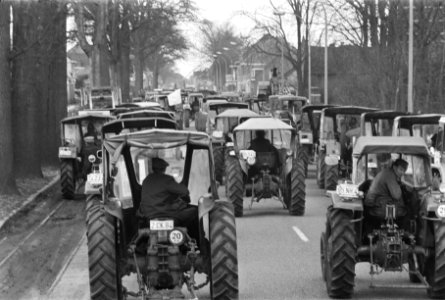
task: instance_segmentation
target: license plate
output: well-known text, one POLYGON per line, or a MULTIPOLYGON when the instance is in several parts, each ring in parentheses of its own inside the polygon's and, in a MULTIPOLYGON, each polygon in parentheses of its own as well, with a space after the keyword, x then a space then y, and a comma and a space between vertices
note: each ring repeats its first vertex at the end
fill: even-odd
POLYGON ((174 226, 174 221, 172 220, 150 220, 150 230, 173 230, 174 226))
POLYGON ((102 173, 92 173, 87 175, 87 180, 90 184, 95 185, 97 185, 102 184, 103 178, 103 177, 102 173))
POLYGON ((357 186, 355 185, 341 184, 337 186, 336 191, 339 196, 345 198, 356 198, 358 197, 358 193, 357 186))
POLYGON ((59 156, 62 157, 70 157, 74 154, 72 154, 72 150, 69 148, 59 148, 59 156))

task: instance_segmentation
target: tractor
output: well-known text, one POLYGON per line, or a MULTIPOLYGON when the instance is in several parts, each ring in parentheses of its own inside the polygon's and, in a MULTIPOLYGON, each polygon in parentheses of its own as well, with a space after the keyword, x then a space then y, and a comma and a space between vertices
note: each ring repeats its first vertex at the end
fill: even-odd
POLYGON ((353 174, 350 182, 339 183, 334 191, 329 191, 331 203, 327 210, 325 231, 321 233, 320 248, 322 276, 325 282, 328 295, 332 298, 349 298, 353 295, 355 276, 355 264, 363 262, 370 263, 370 288, 425 288, 430 298, 445 299, 445 194, 445 189, 436 192, 431 190, 431 167, 429 153, 426 142, 420 137, 361 136, 357 140, 353 150, 353 174), (400 158, 408 162, 407 172, 401 178, 402 202, 388 201, 382 204, 382 213, 377 216, 371 213, 372 207, 365 205, 365 200, 376 174, 385 168, 390 168, 393 161, 400 158), (411 283, 396 285, 376 283, 375 276, 384 272, 402 272, 406 270, 411 283))
POLYGON ((445 174, 445 167, 442 162, 442 151, 443 123, 441 124, 440 119, 443 122, 445 115, 441 114, 423 114, 417 115, 400 116, 395 118, 392 130, 392 136, 415 136, 422 137, 429 145, 432 166, 433 184, 434 182, 433 188, 437 190, 442 182, 445 174), (439 139, 433 137, 439 137, 439 139))
POLYGON ((91 299, 125 299, 130 296, 145 300, 164 299, 185 299, 182 289, 184 283, 190 294, 189 299, 197 299, 196 290, 210 283, 211 299, 238 299, 238 271, 236 229, 232 203, 218 199, 217 186, 214 177, 214 171, 211 140, 206 133, 156 128, 119 134, 104 138, 102 150, 102 168, 103 172, 101 194, 90 196, 87 201, 86 212, 89 277, 91 299), (188 188, 190 205, 197 206, 200 215, 195 219, 197 235, 194 236, 173 217, 149 218, 140 213, 141 202, 146 201, 141 194, 143 181, 147 174, 152 173, 153 158, 161 158, 170 164, 165 173, 188 188), (199 273, 203 274, 202 282, 198 282, 195 276, 199 273))
POLYGON ((227 145, 233 145, 233 129, 238 125, 250 118, 259 117, 259 115, 252 111, 245 108, 240 108, 238 109, 232 108, 222 112, 215 117, 215 127, 211 126, 209 134, 212 138, 212 142, 215 166, 215 176, 217 181, 221 184, 223 183, 224 168, 227 145))
POLYGON ((329 107, 322 109, 320 120, 319 143, 317 158, 317 183, 319 187, 328 190, 335 190, 337 183, 340 178, 346 179, 350 177, 352 168, 352 160, 351 156, 354 137, 358 136, 360 132, 360 114, 367 112, 375 111, 378 109, 364 107, 352 106, 340 106, 336 107, 329 107))
POLYGON ((243 199, 244 195, 251 198, 250 205, 263 199, 272 198, 279 200, 291 215, 303 215, 305 210, 305 191, 304 168, 303 162, 297 159, 296 146, 296 133, 293 127, 275 118, 259 117, 249 119, 237 126, 233 132, 233 147, 226 150, 228 154, 225 161, 226 195, 234 205, 235 217, 241 217, 243 213, 243 199), (255 150, 254 143, 255 134, 262 132, 272 145, 266 149, 255 150))
POLYGON ((392 134, 394 119, 399 116, 406 116, 412 113, 407 112, 388 110, 381 110, 383 111, 367 112, 362 114, 360 120, 360 127, 361 131, 360 136, 391 136, 392 134))
POLYGON ((91 168, 91 164, 88 159, 89 155, 94 154, 101 148, 102 137, 100 133, 103 125, 114 118, 104 112, 100 113, 97 111, 83 111, 81 115, 64 118, 61 122, 61 145, 58 151, 58 155, 60 162, 60 179, 63 197, 66 199, 74 199, 75 193, 78 187, 87 179, 87 175, 91 168))
POLYGON ((302 107, 309 103, 308 99, 304 97, 291 95, 271 95, 269 97, 270 109, 273 117, 278 118, 289 124, 295 128, 297 128, 297 124, 300 122, 301 116, 301 111, 302 107))
POLYGON ((265 115, 269 113, 270 109, 268 99, 267 97, 262 97, 264 98, 252 98, 246 99, 246 101, 244 102, 248 103, 248 108, 253 111, 260 115, 265 115))
POLYGON ((302 107, 301 112, 301 118, 300 122, 297 127, 298 133, 298 155, 300 159, 304 162, 305 168, 305 175, 307 178, 308 172, 308 166, 310 161, 314 161, 318 149, 319 143, 320 118, 322 109, 328 107, 333 107, 333 105, 319 105, 321 104, 311 105, 310 104, 302 107))

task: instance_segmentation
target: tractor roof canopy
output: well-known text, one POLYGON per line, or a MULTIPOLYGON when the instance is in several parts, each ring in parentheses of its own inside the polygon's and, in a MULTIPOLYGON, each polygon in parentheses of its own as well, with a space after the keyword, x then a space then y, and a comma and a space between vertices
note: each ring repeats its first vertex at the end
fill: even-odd
POLYGON ((429 156, 429 151, 425 142, 423 138, 417 137, 398 137, 390 136, 392 137, 383 136, 378 137, 368 136, 360 136, 357 140, 354 146, 353 151, 353 156, 359 157, 363 155, 372 153, 376 154, 381 153, 400 153, 412 155, 429 156))
POLYGON ((130 131, 149 129, 154 128, 158 128, 177 129, 177 124, 175 120, 168 117, 145 117, 143 118, 132 118, 120 119, 108 122, 102 128, 102 134, 106 135, 109 133, 120 134, 124 129, 128 129, 130 131))
POLYGON ((280 120, 275 118, 265 117, 261 117, 259 118, 254 118, 247 120, 235 128, 234 131, 241 131, 268 130, 289 130, 294 131, 293 127, 280 120))
POLYGON ((108 137, 104 139, 103 144, 106 150, 115 158, 119 156, 124 146, 130 146, 142 148, 159 149, 166 149, 174 147, 178 147, 183 145, 190 144, 205 147, 210 147, 211 145, 210 137, 206 133, 198 132, 183 131, 168 129, 148 129, 150 130, 145 130, 108 137))
POLYGON ((74 124, 84 120, 90 121, 97 120, 102 120, 105 122, 113 119, 115 118, 110 115, 105 115, 98 113, 99 114, 92 113, 88 114, 69 117, 62 119, 61 122, 63 124, 74 124))
POLYGON ((325 116, 330 116, 332 117, 340 114, 345 115, 352 115, 361 114, 367 112, 376 111, 379 109, 366 107, 352 106, 336 106, 334 107, 328 107, 323 109, 323 112, 325 116))
POLYGON ((412 127, 414 125, 418 125, 439 124, 439 123, 440 118, 445 116, 445 115, 441 114, 422 114, 420 115, 416 115, 400 116, 395 119, 395 121, 394 126, 398 128, 403 128, 408 129, 412 127))
POLYGON ((309 104, 302 107, 302 113, 307 112, 312 112, 317 110, 321 110, 325 108, 332 107, 337 107, 334 105, 316 104, 309 104))
POLYGON ((137 118, 154 117, 158 117, 169 118, 175 120, 175 116, 174 112, 169 111, 157 110, 148 109, 144 109, 142 110, 132 111, 119 114, 118 117, 120 119, 137 118))
POLYGON ((244 108, 239 108, 241 109, 228 109, 218 115, 216 118, 222 118, 227 117, 225 118, 236 117, 255 117, 259 116, 258 114, 248 109, 244 108))

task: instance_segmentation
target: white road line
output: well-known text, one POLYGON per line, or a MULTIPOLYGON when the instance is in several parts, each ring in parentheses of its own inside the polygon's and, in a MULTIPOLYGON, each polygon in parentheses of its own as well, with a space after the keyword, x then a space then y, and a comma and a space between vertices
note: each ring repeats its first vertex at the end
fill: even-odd
POLYGON ((297 226, 293 226, 292 228, 303 242, 308 242, 309 240, 306 236, 297 226))

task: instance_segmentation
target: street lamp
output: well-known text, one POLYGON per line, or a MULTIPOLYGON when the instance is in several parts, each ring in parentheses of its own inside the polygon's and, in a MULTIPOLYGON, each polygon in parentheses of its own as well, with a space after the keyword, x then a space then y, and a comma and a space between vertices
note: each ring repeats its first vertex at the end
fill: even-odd
MULTIPOLYGON (((324 57, 324 104, 328 105, 328 26, 327 13, 325 8, 323 4, 321 4, 322 9, 323 8, 325 23, 325 34, 324 57)), ((310 100, 311 94, 311 63, 310 40, 310 30, 308 30, 308 85, 308 89, 309 87, 308 96, 310 100)), ((320 3, 316 2, 315 7, 320 3)))
POLYGON ((408 68, 408 99, 407 108, 408 112, 413 112, 413 0, 409 0, 409 47, 408 68))
MULTIPOLYGON (((282 38, 280 45, 281 43, 281 80, 282 84, 281 89, 282 91, 284 84, 284 62, 283 45, 283 40, 282 38)), ((281 24, 281 17, 286 13, 282 12, 275 11, 273 14, 279 16, 280 22, 281 24)))

